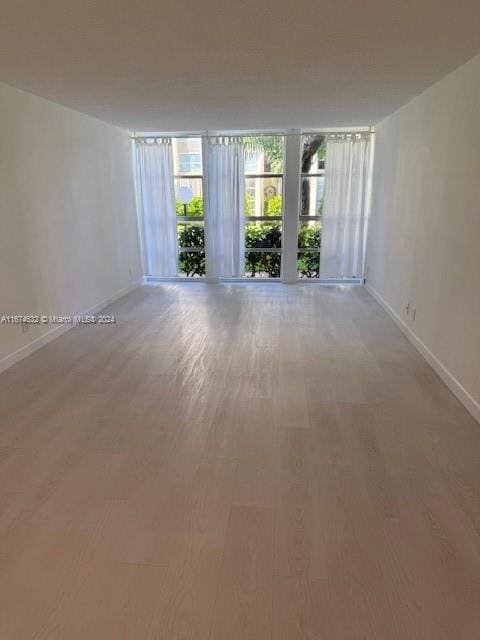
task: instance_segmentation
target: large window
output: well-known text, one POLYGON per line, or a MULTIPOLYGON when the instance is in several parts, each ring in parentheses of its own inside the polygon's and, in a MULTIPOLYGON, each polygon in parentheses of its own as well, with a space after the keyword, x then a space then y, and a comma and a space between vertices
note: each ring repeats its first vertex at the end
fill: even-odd
MULTIPOLYGON (((256 278, 277 278, 281 275, 283 179, 284 136, 258 135, 243 138, 245 161, 245 277, 256 278)), ((203 192, 202 140, 198 138, 173 138, 173 149, 177 219, 178 243, 179 248, 178 267, 179 275, 185 277, 201 277, 205 275, 205 246, 203 192), (179 197, 182 187, 188 187, 193 195, 191 202, 185 205, 179 197)))
POLYGON ((174 138, 172 142, 174 166, 174 176, 176 199, 178 245, 179 249, 178 262, 178 271, 180 276, 187 277, 201 277, 205 275, 205 248, 204 225, 203 188, 202 143, 201 137, 192 137, 190 138, 174 138), (185 187, 191 190, 191 201, 187 204, 183 204, 179 197, 182 192, 181 187, 185 187))
POLYGON ((190 278, 204 278, 209 263, 208 280, 212 282, 227 278, 281 278, 290 284, 298 279, 329 280, 361 279, 363 272, 365 230, 370 196, 373 147, 370 130, 308 133, 292 132, 281 134, 222 135, 149 138, 138 136, 136 151, 139 185, 139 222, 147 274, 153 277, 169 277, 173 274, 190 278), (208 157, 208 180, 204 181, 203 157, 208 157), (211 200, 205 225, 204 196, 211 200), (172 158, 176 203, 172 198, 172 158))
POLYGON ((297 269, 299 278, 319 278, 323 204, 325 176, 325 137, 317 134, 302 135, 301 178, 301 191, 299 217, 298 238, 297 269))
POLYGON ((271 135, 246 136, 243 140, 245 159, 245 277, 256 278, 279 278, 281 273, 282 241, 283 189, 284 148, 284 137, 271 135))

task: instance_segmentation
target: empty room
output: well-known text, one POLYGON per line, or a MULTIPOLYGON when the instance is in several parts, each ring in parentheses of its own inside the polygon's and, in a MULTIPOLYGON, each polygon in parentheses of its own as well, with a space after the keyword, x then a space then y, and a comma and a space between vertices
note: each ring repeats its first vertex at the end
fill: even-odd
POLYGON ((268 2, 201 2, 17 0, 0 3, 0 640, 479 640, 480 631, 480 4, 475 0, 268 2))

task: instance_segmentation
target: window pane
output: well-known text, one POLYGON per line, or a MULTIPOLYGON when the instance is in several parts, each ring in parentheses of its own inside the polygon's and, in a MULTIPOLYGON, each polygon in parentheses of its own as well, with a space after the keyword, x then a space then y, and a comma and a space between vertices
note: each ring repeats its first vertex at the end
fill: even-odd
POLYGON ((281 269, 281 252, 252 252, 247 250, 245 256, 245 276, 255 278, 276 278, 280 277, 281 269))
POLYGON ((177 223, 179 253, 178 258, 178 270, 180 276, 193 277, 201 277, 205 275, 204 226, 203 222, 187 223, 177 223))
POLYGON ((282 216, 282 178, 273 177, 251 178, 247 177, 245 181, 245 216, 282 216))
POLYGON ((299 251, 297 255, 297 269, 299 278, 319 278, 320 256, 319 250, 321 246, 321 223, 316 221, 309 222, 301 222, 298 233, 298 245, 299 251))
POLYGON ((205 246, 204 237, 204 222, 198 222, 192 223, 188 222, 184 223, 177 223, 178 244, 179 248, 202 248, 205 246))
POLYGON ((174 174, 202 174, 202 142, 200 137, 194 137, 190 138, 172 138, 172 146, 174 165, 174 174))
POLYGON ((319 278, 320 258, 320 253, 317 251, 306 251, 304 252, 298 252, 297 257, 297 269, 299 278, 319 278))
POLYGON ((204 212, 202 186, 203 182, 201 177, 196 178, 188 177, 176 177, 174 180, 175 185, 176 203, 176 209, 177 215, 184 216, 182 215, 195 216, 203 216, 203 210, 204 212), (177 196, 180 187, 187 187, 191 189, 193 196, 191 202, 186 205, 186 214, 185 212, 185 208, 182 202, 181 203, 177 196))
POLYGON ((322 229, 321 222, 314 221, 310 222, 301 222, 298 232, 298 248, 312 248, 319 249, 321 245, 321 233, 322 229))
POLYGON ((315 173, 322 171, 325 167, 326 141, 325 136, 321 134, 308 134, 303 136, 302 137, 302 163, 301 170, 302 174, 315 173))
POLYGON ((323 175, 322 176, 302 177, 301 188, 301 207, 300 214, 303 215, 317 216, 322 215, 323 211, 324 193, 324 187, 325 179, 323 175))
POLYGON ((202 162, 201 153, 183 153, 179 155, 179 173, 196 173, 201 172, 202 168, 202 162))
POLYGON ((189 277, 201 277, 205 276, 205 251, 200 251, 196 252, 192 251, 179 251, 178 260, 178 270, 180 276, 189 277))
POLYGON ((260 135, 255 136, 247 136, 242 139, 244 147, 245 157, 245 172, 257 174, 260 173, 283 173, 284 140, 284 136, 260 135))
POLYGON ((245 248, 280 248, 282 233, 280 223, 258 222, 247 222, 245 226, 245 248))

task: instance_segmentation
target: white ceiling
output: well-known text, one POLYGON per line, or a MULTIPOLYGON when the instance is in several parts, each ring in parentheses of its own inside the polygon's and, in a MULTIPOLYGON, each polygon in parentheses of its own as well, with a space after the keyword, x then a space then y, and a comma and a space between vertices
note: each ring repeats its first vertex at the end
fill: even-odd
POLYGON ((374 124, 480 51, 480 0, 264 0, 75 0, 0 0, 0 80, 126 128, 148 131, 348 126, 374 124))

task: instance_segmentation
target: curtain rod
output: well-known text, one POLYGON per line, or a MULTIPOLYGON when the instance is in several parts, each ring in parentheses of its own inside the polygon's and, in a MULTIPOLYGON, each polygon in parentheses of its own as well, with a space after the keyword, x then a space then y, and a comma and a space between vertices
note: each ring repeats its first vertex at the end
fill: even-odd
POLYGON ((204 137, 221 136, 223 135, 241 137, 260 136, 277 136, 300 135, 312 135, 316 134, 323 135, 338 135, 359 134, 374 133, 374 127, 353 127, 351 128, 311 129, 292 131, 285 130, 281 131, 219 131, 185 132, 142 133, 128 136, 134 140, 161 138, 169 137, 174 138, 183 138, 204 137))

